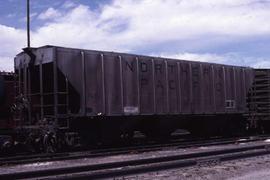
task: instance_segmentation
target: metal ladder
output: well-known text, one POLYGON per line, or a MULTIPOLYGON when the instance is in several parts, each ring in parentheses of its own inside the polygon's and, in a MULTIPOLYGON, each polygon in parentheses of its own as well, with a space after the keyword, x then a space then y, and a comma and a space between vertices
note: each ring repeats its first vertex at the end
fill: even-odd
POLYGON ((259 121, 270 121, 270 69, 256 69, 255 72, 255 79, 252 87, 249 92, 247 101, 247 105, 249 110, 249 113, 247 114, 248 120, 250 123, 251 127, 257 128, 259 121))

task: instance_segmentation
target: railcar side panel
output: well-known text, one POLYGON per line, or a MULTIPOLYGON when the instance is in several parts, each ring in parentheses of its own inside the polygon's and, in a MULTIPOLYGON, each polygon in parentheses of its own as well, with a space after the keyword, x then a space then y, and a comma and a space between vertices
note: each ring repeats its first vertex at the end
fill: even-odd
MULTIPOLYGON (((245 68, 207 63, 168 59, 109 52, 86 50, 73 49, 57 47, 45 47, 39 48, 34 51, 37 55, 36 64, 44 63, 43 76, 47 76, 43 83, 44 87, 49 77, 45 74, 51 73, 52 77, 50 81, 52 89, 55 88, 57 92, 62 83, 58 84, 62 77, 68 78, 69 86, 75 90, 78 95, 77 100, 70 97, 70 104, 79 108, 73 108, 71 113, 85 116, 92 116, 103 115, 110 116, 133 115, 151 115, 155 114, 159 115, 170 114, 202 114, 225 113, 234 113, 246 110, 246 95, 252 83, 254 77, 252 68, 245 68), (46 68, 46 64, 55 65, 57 73, 53 72, 51 68, 46 68), (55 87, 54 80, 57 82, 55 87)), ((16 68, 22 69, 19 64, 24 64, 24 58, 25 54, 20 54, 15 61, 16 68)), ((25 77, 23 81, 28 81, 25 77)))
POLYGON ((106 54, 104 57, 105 73, 105 84, 106 104, 106 113, 109 115, 120 115, 124 112, 122 112, 123 106, 123 101, 122 90, 123 92, 122 86, 123 82, 122 81, 122 67, 121 69, 122 64, 121 63, 122 59, 118 56, 115 54, 110 55, 106 54))
MULTIPOLYGON (((71 82, 78 91, 82 93, 82 74, 72 78, 70 74, 75 74, 82 71, 83 67, 85 72, 86 110, 89 115, 96 115, 100 113, 108 115, 131 115, 140 114, 144 115, 151 114, 188 114, 193 113, 197 114, 212 113, 232 113, 245 108, 245 95, 241 95, 242 86, 250 87, 252 79, 250 73, 244 73, 238 67, 196 62, 169 60, 164 59, 114 53, 107 53, 86 51, 84 57, 85 64, 79 63, 83 61, 81 60, 68 67, 74 67, 69 69, 62 68, 64 72, 69 78, 71 82)), ((56 59, 65 59, 66 64, 60 63, 64 60, 58 60, 61 67, 66 66, 74 59, 83 59, 79 51, 74 54, 73 52, 67 57, 59 57, 56 59)))
POLYGON ((214 95, 214 88, 213 90, 214 84, 214 79, 212 71, 212 67, 211 64, 201 64, 202 68, 201 80, 202 82, 201 81, 202 90, 201 88, 202 95, 203 113, 212 113, 215 107, 214 104, 214 98, 213 93, 214 95))
POLYGON ((244 92, 246 92, 244 87, 245 85, 243 75, 243 69, 241 68, 237 68, 235 69, 236 71, 236 103, 237 101, 236 106, 236 110, 240 112, 243 112, 244 108, 246 93, 244 92))
POLYGON ((180 94, 181 89, 180 85, 179 70, 179 62, 172 60, 173 61, 168 60, 167 63, 167 83, 168 89, 167 87, 168 93, 168 113, 171 114, 175 114, 179 113, 180 109, 180 103, 181 99, 180 94))
POLYGON ((139 69, 140 73, 140 80, 139 80, 141 88, 140 89, 140 110, 141 114, 154 114, 155 112, 155 104, 156 104, 154 96, 155 96, 155 92, 153 90, 153 86, 154 86, 153 82, 154 77, 153 64, 152 60, 149 58, 143 57, 139 57, 140 61, 139 69))
POLYGON ((180 112, 185 114, 186 113, 190 113, 191 105, 192 95, 191 78, 191 64, 187 62, 183 61, 184 62, 180 62, 180 74, 181 98, 182 96, 181 104, 181 108, 180 112))
POLYGON ((86 103, 87 114, 92 115, 103 114, 103 116, 106 112, 105 101, 106 103, 105 96, 105 91, 104 74, 104 63, 103 54, 94 53, 90 53, 86 51, 85 54, 85 73, 86 103))
POLYGON ((155 106, 155 110, 156 114, 166 114, 168 111, 168 102, 167 75, 167 61, 162 59, 153 59, 154 71, 154 90, 155 106))
POLYGON ((229 67, 224 67, 225 73, 225 99, 224 103, 225 103, 226 112, 232 112, 234 110, 235 106, 235 86, 234 81, 235 83, 234 76, 234 69, 232 67, 228 66, 229 67))
POLYGON ((192 91, 191 108, 191 113, 200 114, 202 113, 202 101, 201 97, 202 87, 201 72, 201 68, 200 63, 192 62, 191 65, 191 81, 192 91))
MULTIPOLYGON (((69 50, 62 48, 59 48, 55 49, 55 56, 54 61, 57 65, 57 74, 59 77, 58 72, 59 74, 58 68, 62 74, 67 78, 70 83, 71 86, 77 91, 80 96, 80 105, 79 112, 77 111, 71 113, 73 113, 78 114, 76 113, 85 114, 85 101, 84 90, 83 86, 85 82, 84 73, 83 75, 84 69, 84 60, 83 56, 79 50, 69 50)), ((50 73, 54 76, 54 80, 57 80, 58 78, 54 72, 47 72, 50 73)), ((56 87, 56 91, 58 91, 58 87, 56 87)))
POLYGON ((214 72, 214 86, 215 108, 215 112, 218 113, 225 113, 225 76, 224 69, 222 65, 215 65, 213 66, 214 72))
POLYGON ((140 88, 139 77, 140 73, 139 66, 139 58, 135 56, 123 55, 122 57, 122 61, 123 81, 123 92, 124 114, 129 115, 138 115, 140 111, 140 88))

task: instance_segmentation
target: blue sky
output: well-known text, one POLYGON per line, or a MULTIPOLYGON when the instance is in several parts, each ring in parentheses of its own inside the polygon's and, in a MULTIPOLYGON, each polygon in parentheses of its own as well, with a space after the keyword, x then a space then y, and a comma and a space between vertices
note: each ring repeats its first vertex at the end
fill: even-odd
MULTIPOLYGON (((270 67, 270 55, 269 51, 270 43, 270 0, 173 0, 60 0, 31 0, 31 22, 32 46, 38 47, 48 44, 61 46, 81 48, 124 52, 200 61, 205 61, 226 64, 257 67, 270 67)), ((13 57, 26 45, 25 14, 25 6, 26 0, 0 0, 0 70, 13 70, 13 57)))
MULTIPOLYGON (((64 0, 30 0, 31 6, 31 14, 34 15, 32 24, 32 28, 35 28, 42 24, 35 18, 36 16, 49 8, 60 9, 64 10, 62 6, 66 3, 66 4, 70 4, 70 6, 73 7, 80 4, 85 5, 92 9, 92 10, 96 10, 102 7, 102 5, 106 4, 111 2, 111 0, 68 0, 70 1, 64 0), (73 4, 72 6, 71 3, 73 4)), ((23 20, 25 18, 26 14, 26 0, 0 0, 0 24, 1 24, 18 28, 24 28, 26 24, 23 20)))

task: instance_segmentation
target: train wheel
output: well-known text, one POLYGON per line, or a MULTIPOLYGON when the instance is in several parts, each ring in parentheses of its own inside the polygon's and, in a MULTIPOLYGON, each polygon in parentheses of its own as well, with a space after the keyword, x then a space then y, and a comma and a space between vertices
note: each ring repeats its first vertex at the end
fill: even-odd
POLYGON ((134 135, 134 132, 133 131, 129 131, 129 132, 122 133, 120 137, 122 141, 123 139, 124 143, 131 143, 133 139, 134 135))
POLYGON ((57 150, 57 143, 56 136, 54 134, 49 132, 50 133, 46 133, 44 136, 43 141, 44 151, 47 153, 55 153, 57 150))
POLYGON ((5 141, 2 145, 1 147, 0 145, 0 154, 8 154, 12 153, 13 148, 12 150, 13 146, 11 141, 5 141))
POLYGON ((35 149, 35 138, 33 134, 32 133, 28 134, 28 135, 24 143, 25 145, 26 150, 33 153, 36 152, 35 149))

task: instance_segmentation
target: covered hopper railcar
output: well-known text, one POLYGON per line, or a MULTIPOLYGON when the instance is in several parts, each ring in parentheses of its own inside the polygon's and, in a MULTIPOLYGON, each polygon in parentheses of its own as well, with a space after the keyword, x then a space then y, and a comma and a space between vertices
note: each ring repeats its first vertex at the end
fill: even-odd
POLYGON ((12 118, 11 111, 11 106, 14 102, 15 91, 14 86, 14 73, 0 72, 0 134, 4 134, 10 132, 14 127, 14 122, 12 118))
POLYGON ((12 108, 11 108, 14 102, 15 91, 14 86, 15 88, 14 78, 14 74, 12 73, 4 72, 0 72, 0 153, 1 153, 3 149, 8 147, 11 145, 12 137, 14 134, 14 129, 16 125, 12 115, 12 108))
POLYGON ((43 124, 49 124, 51 128, 45 130, 54 133, 61 131, 67 136, 79 137, 88 141, 100 139, 108 139, 131 136, 136 129, 151 137, 168 135, 178 128, 187 129, 193 133, 219 133, 233 131, 230 127, 239 128, 245 127, 247 122, 243 115, 247 113, 247 94, 254 81, 254 70, 250 68, 201 62, 197 62, 120 53, 67 48, 52 46, 43 46, 45 47, 27 49, 15 57, 15 69, 20 82, 19 92, 27 101, 27 111, 23 115, 28 117, 21 124, 35 124, 37 129, 43 124))

